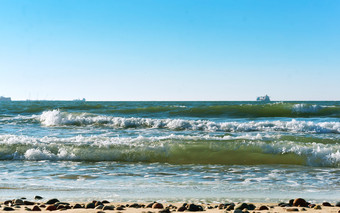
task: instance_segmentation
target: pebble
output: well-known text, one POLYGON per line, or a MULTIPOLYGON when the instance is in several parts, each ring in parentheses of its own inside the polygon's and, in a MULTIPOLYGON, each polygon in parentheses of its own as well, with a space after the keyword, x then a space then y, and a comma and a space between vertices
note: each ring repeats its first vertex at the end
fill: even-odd
POLYGON ((179 207, 177 211, 179 212, 183 212, 188 209, 184 206, 180 206, 182 207, 179 207))
POLYGON ((103 211, 97 211, 97 213, 106 213, 103 211))
POLYGON ((154 203, 152 206, 152 208, 157 209, 163 209, 164 208, 162 204, 160 203, 154 203))
POLYGON ((137 203, 134 203, 129 206, 131 208, 141 208, 141 205, 137 203))
POLYGON ((32 211, 40 211, 42 210, 38 207, 40 206, 35 205, 32 209, 32 211))
POLYGON ((34 197, 34 199, 39 200, 43 199, 43 197, 37 195, 37 196, 34 197))
MULTIPOLYGON (((340 207, 340 201, 336 202, 335 206, 338 207, 340 207)), ((339 211, 340 211, 340 210, 339 209, 339 211)))
POLYGON ((103 210, 114 210, 115 208, 115 206, 111 205, 105 205, 103 208, 103 210))
POLYGON ((248 204, 248 208, 246 209, 251 210, 255 210, 256 206, 253 204, 248 204))
POLYGON ((72 208, 74 209, 83 208, 80 204, 76 203, 78 204, 75 204, 72 208))
POLYGON ((50 205, 46 207, 46 210, 49 211, 53 211, 57 210, 57 207, 53 205, 50 205))
POLYGON ((54 204, 61 201, 58 201, 60 200, 53 198, 55 199, 51 199, 46 202, 46 204, 54 204))
POLYGON ((268 207, 263 205, 264 206, 260 206, 259 209, 260 210, 269 210, 269 208, 268 207))
POLYGON ((295 208, 289 208, 287 209, 285 210, 290 212, 293 211, 299 211, 299 209, 295 208))
POLYGON ((293 205, 292 206, 307 207, 308 207, 308 204, 305 200, 301 198, 298 198, 293 201, 293 205))
POLYGON ((95 208, 95 204, 92 202, 93 203, 89 203, 85 205, 85 208, 88 209, 94 209, 95 208))
POLYGON ((104 204, 111 203, 109 201, 105 200, 103 200, 102 203, 104 204))
POLYGON ((322 209, 320 205, 316 205, 315 207, 314 205, 314 209, 321 210, 322 209))
POLYGON ((13 203, 15 204, 13 205, 23 205, 24 203, 22 199, 15 199, 13 203))
POLYGON ((249 207, 247 203, 241 203, 237 204, 234 208, 236 211, 238 209, 243 210, 245 208, 249 209, 247 208, 249 207))
POLYGON ((30 201, 23 201, 24 205, 35 205, 35 203, 30 201))
POLYGON ((200 205, 191 204, 189 205, 187 210, 190 211, 203 211, 204 210, 202 206, 200 205))
POLYGON ((236 209, 232 212, 237 213, 242 213, 244 212, 240 209, 236 209))
POLYGON ((2 209, 5 211, 14 211, 14 209, 10 207, 7 207, 7 206, 2 209))
POLYGON ((122 206, 119 206, 115 209, 118 210, 124 210, 126 209, 122 206))
POLYGON ((328 202, 323 202, 322 204, 323 206, 327 206, 331 207, 332 205, 328 202))

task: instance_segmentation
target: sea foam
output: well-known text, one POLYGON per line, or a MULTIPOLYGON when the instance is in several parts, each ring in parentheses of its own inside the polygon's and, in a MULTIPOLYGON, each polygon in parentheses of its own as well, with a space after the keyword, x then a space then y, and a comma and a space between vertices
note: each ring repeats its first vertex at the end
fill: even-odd
POLYGON ((79 113, 61 112, 60 110, 44 111, 39 118, 42 125, 47 126, 82 125, 106 125, 115 128, 156 128, 174 130, 186 130, 209 131, 214 132, 218 131, 233 132, 269 131, 303 132, 308 133, 333 133, 340 134, 340 122, 332 121, 326 122, 304 121, 299 121, 295 119, 288 121, 276 120, 278 121, 267 121, 229 122, 216 122, 205 120, 195 120, 173 119, 161 119, 145 118, 131 117, 127 118, 123 117, 118 117, 99 115, 87 113, 79 113))
POLYGON ((340 144, 327 144, 312 142, 305 142, 282 140, 279 138, 264 135, 254 134, 255 135, 233 136, 218 137, 206 135, 200 136, 174 135, 155 137, 146 137, 142 136, 132 137, 79 136, 66 138, 46 137, 39 138, 33 137, 10 135, 4 135, 0 136, 0 151, 2 160, 35 160, 70 161, 112 161, 135 162, 151 162, 170 163, 191 164, 189 163, 218 164, 293 164, 315 166, 340 167, 340 144), (239 162, 239 158, 244 159, 239 162), (267 137, 266 141, 263 137, 267 137))
POLYGON ((295 104, 292 109, 293 112, 298 113, 315 113, 322 109, 323 109, 323 107, 319 105, 315 105, 299 104, 295 104))

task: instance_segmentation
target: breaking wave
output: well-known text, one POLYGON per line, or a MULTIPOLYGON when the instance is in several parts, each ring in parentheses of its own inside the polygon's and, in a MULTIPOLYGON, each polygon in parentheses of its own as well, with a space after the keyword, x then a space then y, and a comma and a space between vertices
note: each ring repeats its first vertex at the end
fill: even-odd
POLYGON ((0 160, 29 160, 74 161, 95 161, 150 162, 181 164, 216 164, 233 165, 282 164, 333 167, 340 167, 340 143, 327 144, 315 142, 305 142, 282 140, 279 138, 262 135, 256 135, 234 136, 216 137, 207 135, 201 136, 172 135, 161 137, 141 137, 129 138, 94 136, 86 137, 82 136, 78 136, 66 138, 48 137, 38 138, 34 137, 10 135, 0 135, 0 160))
POLYGON ((277 121, 259 121, 237 122, 216 122, 204 120, 165 119, 141 118, 133 117, 129 118, 108 116, 85 113, 76 113, 62 112, 59 110, 44 111, 39 118, 42 125, 47 126, 62 126, 75 125, 79 126, 90 125, 105 125, 114 128, 158 128, 174 130, 192 130, 217 132, 215 131, 233 132, 269 131, 301 132, 308 133, 331 133, 340 134, 340 122, 324 122, 304 121, 300 121, 293 119, 289 121, 275 120, 277 121))

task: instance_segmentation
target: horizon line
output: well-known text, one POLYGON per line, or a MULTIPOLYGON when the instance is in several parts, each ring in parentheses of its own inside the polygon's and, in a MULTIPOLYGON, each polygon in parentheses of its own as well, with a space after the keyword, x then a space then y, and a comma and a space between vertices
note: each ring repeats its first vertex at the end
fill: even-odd
POLYGON ((283 100, 272 100, 268 102, 264 102, 255 100, 88 100, 84 101, 75 99, 60 99, 56 100, 40 99, 42 100, 36 99, 37 100, 30 99, 22 100, 18 99, 18 100, 15 99, 8 102, 15 101, 25 101, 29 102, 30 101, 61 101, 80 102, 257 102, 261 103, 280 102, 285 102, 304 101, 340 101, 340 100, 287 100, 289 99, 283 100))

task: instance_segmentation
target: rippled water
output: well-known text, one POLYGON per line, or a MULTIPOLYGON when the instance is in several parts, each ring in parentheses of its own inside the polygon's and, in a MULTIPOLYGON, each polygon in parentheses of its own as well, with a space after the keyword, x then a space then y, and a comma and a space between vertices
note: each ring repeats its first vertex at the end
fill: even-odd
POLYGON ((38 195, 61 198, 65 200, 75 200, 108 199, 114 201, 151 201, 155 200, 170 201, 253 201, 278 201, 298 197, 319 201, 336 201, 340 196, 340 102, 284 102, 264 104, 253 102, 11 102, 0 104, 0 199, 5 199, 24 196, 29 198, 38 195))

